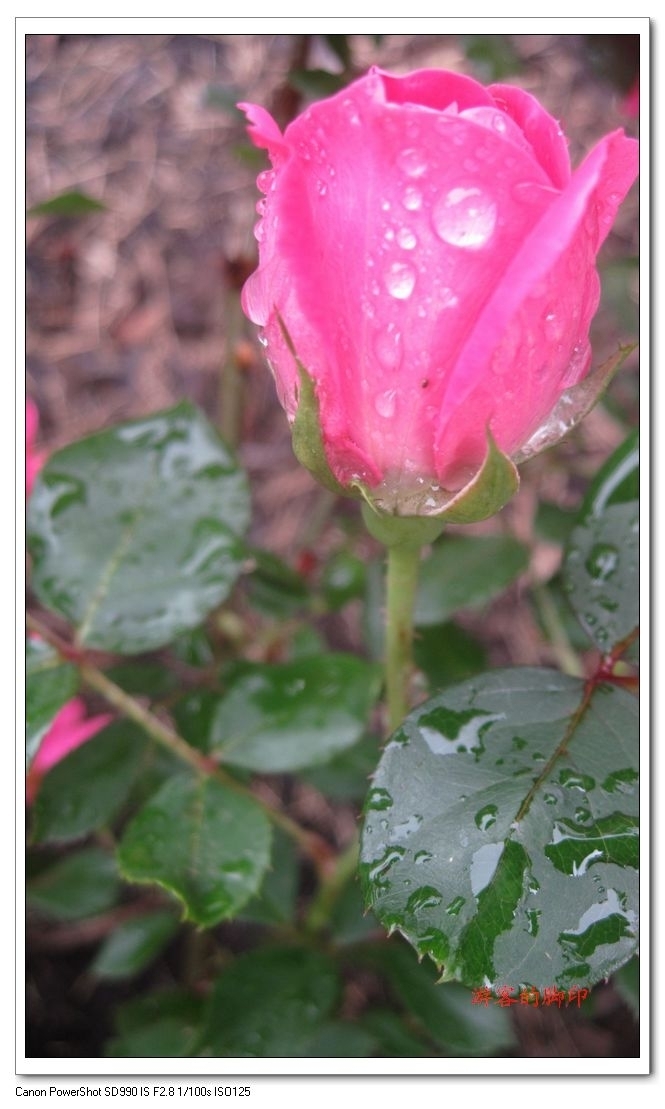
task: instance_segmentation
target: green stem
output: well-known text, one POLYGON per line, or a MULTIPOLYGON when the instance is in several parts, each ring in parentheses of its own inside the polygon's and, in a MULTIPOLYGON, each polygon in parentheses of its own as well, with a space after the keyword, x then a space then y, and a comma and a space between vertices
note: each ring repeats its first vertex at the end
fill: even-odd
POLYGON ((412 648, 413 642, 413 615, 418 579, 420 556, 420 547, 407 544, 397 544, 388 548, 387 562, 385 662, 389 732, 393 732, 402 722, 410 708, 410 683, 413 666, 412 648))

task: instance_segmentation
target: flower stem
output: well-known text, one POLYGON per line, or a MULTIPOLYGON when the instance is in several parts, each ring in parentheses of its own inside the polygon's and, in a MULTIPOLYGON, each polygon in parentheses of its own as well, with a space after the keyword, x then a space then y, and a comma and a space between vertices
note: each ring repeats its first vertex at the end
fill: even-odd
POLYGON ((386 629, 385 660, 389 733, 393 732, 401 723, 410 709, 409 689, 413 665, 412 651, 413 639, 413 612, 416 594, 420 559, 420 547, 404 543, 388 547, 386 598, 386 629))

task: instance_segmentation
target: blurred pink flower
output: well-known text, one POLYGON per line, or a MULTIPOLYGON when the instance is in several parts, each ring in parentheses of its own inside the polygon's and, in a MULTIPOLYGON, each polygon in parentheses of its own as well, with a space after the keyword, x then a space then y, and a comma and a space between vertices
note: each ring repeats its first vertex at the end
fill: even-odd
POLYGON ((35 442, 38 433, 39 417, 36 405, 30 398, 26 398, 26 497, 30 496, 36 478, 45 461, 46 453, 35 450, 35 442))
POLYGON ((44 736, 28 772, 26 784, 27 801, 30 805, 35 798, 44 775, 68 754, 87 741, 110 723, 113 718, 110 713, 86 718, 86 706, 80 698, 74 698, 64 705, 53 720, 50 728, 44 736))

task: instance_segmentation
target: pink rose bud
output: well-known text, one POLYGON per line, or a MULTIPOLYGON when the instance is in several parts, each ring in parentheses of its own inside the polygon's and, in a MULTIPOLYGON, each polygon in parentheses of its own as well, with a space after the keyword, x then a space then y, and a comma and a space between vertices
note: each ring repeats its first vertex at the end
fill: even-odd
POLYGON ((637 143, 617 130, 602 139, 572 175, 566 140, 558 124, 527 91, 503 85, 484 87, 466 76, 430 69, 396 77, 375 68, 341 92, 308 108, 282 132, 263 108, 244 104, 252 140, 268 150, 273 168, 259 174, 258 268, 243 287, 243 310, 260 328, 281 401, 293 426, 295 452, 323 481, 365 498, 381 513, 476 518, 496 512, 518 485, 515 464, 555 441, 589 409, 604 383, 590 377, 589 327, 600 300, 596 256, 639 169, 637 143))

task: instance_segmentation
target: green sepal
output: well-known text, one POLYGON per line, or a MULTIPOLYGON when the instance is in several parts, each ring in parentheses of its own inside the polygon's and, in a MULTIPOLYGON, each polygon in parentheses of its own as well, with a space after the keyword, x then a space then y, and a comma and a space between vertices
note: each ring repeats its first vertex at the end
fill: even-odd
POLYGON ((364 523, 372 537, 387 547, 404 545, 419 548, 425 544, 434 542, 440 535, 446 523, 440 519, 421 516, 396 516, 376 511, 368 497, 361 507, 364 523))
POLYGON ((513 461, 498 448, 488 427, 487 432, 487 453, 479 470, 463 488, 426 513, 397 515, 381 510, 381 489, 374 490, 355 482, 355 487, 362 496, 370 510, 363 509, 364 520, 371 534, 389 547, 408 541, 413 545, 434 541, 447 523, 463 524, 481 521, 497 513, 519 488, 519 474, 513 461), (417 538, 421 527, 424 533, 422 540, 417 538))
POLYGON ((299 376, 298 407, 292 426, 292 445, 294 453, 299 462, 308 469, 321 484, 337 494, 348 495, 348 491, 337 481, 329 467, 325 451, 321 429, 319 405, 313 381, 297 355, 293 342, 282 318, 278 315, 278 321, 285 342, 297 366, 299 376))
POLYGON ((514 456, 515 462, 520 464, 556 444, 575 427, 579 424, 598 401, 619 369, 638 344, 633 343, 619 347, 618 351, 576 385, 564 391, 546 420, 533 434, 514 456))
POLYGON ((448 523, 462 524, 478 522, 497 514, 518 490, 520 481, 517 469, 513 461, 498 448, 488 427, 487 432, 487 452, 481 468, 465 487, 452 497, 438 517, 448 523))

